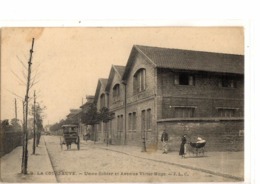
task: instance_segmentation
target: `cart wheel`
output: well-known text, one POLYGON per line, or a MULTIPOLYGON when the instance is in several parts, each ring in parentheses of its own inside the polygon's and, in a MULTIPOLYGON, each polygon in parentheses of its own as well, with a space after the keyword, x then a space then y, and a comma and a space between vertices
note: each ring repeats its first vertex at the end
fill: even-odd
POLYGON ((80 139, 78 135, 77 149, 80 150, 80 139))
POLYGON ((202 152, 204 157, 205 155, 205 151, 203 147, 202 152))

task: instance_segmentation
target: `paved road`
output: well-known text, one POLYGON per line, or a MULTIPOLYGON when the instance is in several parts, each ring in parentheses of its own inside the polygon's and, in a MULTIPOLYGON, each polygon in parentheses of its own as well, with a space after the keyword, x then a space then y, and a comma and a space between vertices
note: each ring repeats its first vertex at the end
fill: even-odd
POLYGON ((151 161, 107 150, 101 149, 97 146, 91 143, 87 144, 81 144, 81 149, 78 151, 76 145, 72 145, 72 150, 61 149, 59 142, 59 137, 53 136, 45 136, 46 145, 55 173, 50 172, 49 175, 56 174, 57 182, 214 182, 220 182, 227 181, 225 182, 236 181, 231 179, 213 175, 199 171, 191 170, 168 164, 151 161))

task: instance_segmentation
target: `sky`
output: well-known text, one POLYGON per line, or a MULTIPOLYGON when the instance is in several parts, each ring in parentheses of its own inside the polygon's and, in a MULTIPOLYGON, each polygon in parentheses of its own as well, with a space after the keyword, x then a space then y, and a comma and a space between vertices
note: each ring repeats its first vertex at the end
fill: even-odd
POLYGON ((32 43, 32 38, 35 38, 32 62, 32 77, 36 83, 30 90, 30 105, 33 101, 32 99, 34 91, 36 92, 37 100, 42 106, 46 106, 44 121, 44 125, 56 123, 65 118, 69 113, 70 109, 78 109, 86 100, 86 95, 94 95, 96 89, 98 78, 108 78, 112 64, 117 65, 126 65, 131 50, 134 45, 142 45, 171 48, 238 54, 244 54, 244 31, 242 27, 135 27, 123 28, 117 27, 113 28, 103 27, 96 28, 84 27, 57 28, 1 28, 1 114, 0 119, 11 119, 15 117, 15 107, 14 102, 17 98, 18 119, 22 119, 22 101, 25 95, 27 70, 24 66, 28 66, 29 53, 32 43))

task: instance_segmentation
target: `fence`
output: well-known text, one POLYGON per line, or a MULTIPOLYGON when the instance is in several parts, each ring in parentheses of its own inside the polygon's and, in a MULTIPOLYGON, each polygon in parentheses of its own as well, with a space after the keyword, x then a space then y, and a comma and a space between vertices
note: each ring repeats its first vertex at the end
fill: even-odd
POLYGON ((17 147, 22 145, 22 132, 7 132, 1 131, 0 134, 0 157, 1 157, 6 154, 10 152, 17 147))

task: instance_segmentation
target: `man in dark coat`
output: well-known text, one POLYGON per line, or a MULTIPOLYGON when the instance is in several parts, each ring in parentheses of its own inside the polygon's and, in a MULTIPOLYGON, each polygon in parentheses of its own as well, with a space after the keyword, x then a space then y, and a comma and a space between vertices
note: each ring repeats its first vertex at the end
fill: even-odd
POLYGON ((163 132, 161 136, 161 139, 163 147, 163 154, 167 154, 168 152, 168 134, 165 129, 164 131, 163 129, 163 132))

